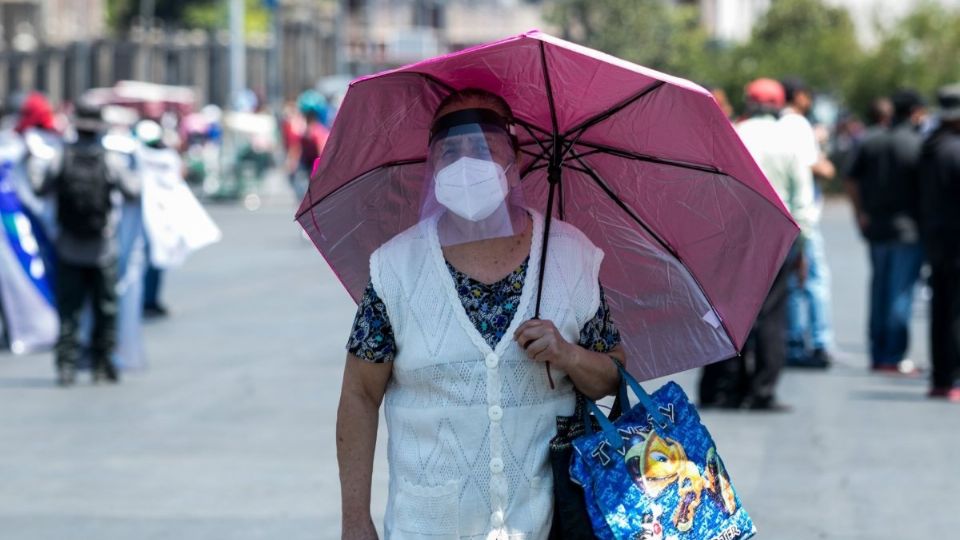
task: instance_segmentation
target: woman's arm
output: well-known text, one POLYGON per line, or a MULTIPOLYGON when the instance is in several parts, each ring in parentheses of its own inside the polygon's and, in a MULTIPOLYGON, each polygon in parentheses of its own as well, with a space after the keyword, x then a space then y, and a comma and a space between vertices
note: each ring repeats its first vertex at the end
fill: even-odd
POLYGON ((352 354, 348 354, 343 381, 336 425, 337 449, 341 489, 342 511, 342 539, 368 540, 377 538, 377 533, 370 514, 371 484, 374 454, 379 420, 379 410, 392 370, 392 363, 372 363, 361 360, 352 354))
POLYGON ((568 342, 551 321, 534 319, 525 322, 517 330, 513 337, 526 352, 529 358, 537 362, 548 362, 567 373, 577 388, 590 399, 598 399, 616 392, 619 382, 619 372, 611 357, 623 362, 625 355, 620 344, 607 353, 601 353, 590 351, 576 344, 568 342))

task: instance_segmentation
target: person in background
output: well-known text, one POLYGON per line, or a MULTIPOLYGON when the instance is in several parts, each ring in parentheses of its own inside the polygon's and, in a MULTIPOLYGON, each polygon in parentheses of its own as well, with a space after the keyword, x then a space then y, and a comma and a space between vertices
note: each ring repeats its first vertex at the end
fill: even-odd
POLYGON ((44 178, 52 174, 52 169, 62 156, 63 148, 63 138, 61 132, 57 131, 54 111, 46 97, 38 92, 30 92, 21 98, 17 98, 15 105, 19 105, 19 110, 14 119, 15 123, 13 131, 21 140, 26 150, 22 158, 15 166, 18 170, 15 176, 15 183, 19 197, 35 228, 39 228, 50 238, 54 238, 59 233, 55 214, 56 206, 50 198, 37 195, 32 188, 44 178))
MULTIPOLYGON (((162 159, 154 160, 149 158, 157 153, 176 153, 176 151, 167 147, 164 141, 164 130, 157 122, 148 119, 140 121, 135 127, 134 133, 144 151, 137 152, 136 167, 140 175, 151 173, 148 169, 158 167, 164 167, 166 162, 162 159)), ((144 274, 143 293, 143 315, 147 318, 154 318, 165 317, 169 315, 169 308, 160 301, 160 294, 165 270, 157 266, 153 260, 148 257, 147 268, 144 274)), ((179 155, 175 161, 180 164, 179 155)), ((147 251, 149 254, 151 250, 148 244, 147 251)))
MULTIPOLYGON (((142 202, 140 197, 126 198, 121 208, 117 233, 118 245, 118 271, 117 294, 118 298, 117 341, 114 357, 114 364, 121 372, 146 367, 146 353, 142 335, 144 274, 147 266, 146 235, 144 230, 142 202)), ((118 165, 121 161, 125 166, 118 172, 124 175, 130 186, 134 186, 142 195, 142 187, 136 169, 136 154, 139 144, 132 133, 131 118, 111 107, 104 107, 104 118, 109 125, 102 140, 107 150, 117 155, 118 165)))
POLYGON ((894 113, 893 104, 889 97, 880 97, 873 100, 867 117, 868 125, 866 132, 863 136, 867 137, 880 132, 888 128, 893 119, 894 113))
POLYGON ((894 114, 891 127, 874 129, 866 136, 856 154, 849 171, 846 187, 855 211, 858 228, 868 244, 872 271, 870 295, 869 335, 872 370, 876 372, 914 374, 917 370, 905 357, 909 343, 909 324, 912 311, 913 293, 923 259, 919 233, 919 188, 917 168, 922 142, 919 130, 924 114, 924 102, 914 90, 900 90, 891 97, 894 114))
POLYGON ((83 351, 78 339, 81 312, 86 302, 91 299, 94 320, 90 346, 93 382, 119 382, 119 375, 112 361, 116 338, 117 299, 116 294, 117 277, 116 272, 118 249, 116 235, 121 198, 136 198, 135 189, 125 183, 123 175, 117 172, 124 164, 114 160, 101 141, 104 128, 100 107, 82 102, 77 105, 75 123, 77 138, 66 147, 57 173, 43 179, 37 189, 39 194, 52 193, 56 195, 59 232, 56 243, 58 258, 56 294, 61 327, 56 350, 57 383, 68 387, 75 382, 77 366, 83 351))
POLYGON ((773 79, 757 79, 746 86, 747 118, 736 125, 737 132, 801 229, 801 234, 775 279, 761 308, 742 355, 704 367, 699 392, 701 407, 742 408, 759 411, 782 412, 790 409, 776 399, 776 386, 786 358, 787 286, 789 276, 796 274, 802 284, 805 270, 803 245, 811 227, 814 201, 810 167, 801 158, 785 136, 784 127, 776 118, 785 101, 783 86, 773 79))
POLYGON ((832 146, 829 156, 830 160, 834 163, 839 171, 847 172, 855 149, 858 145, 865 132, 865 127, 862 121, 855 115, 845 112, 838 120, 835 130, 834 140, 832 146))
POLYGON ((286 169, 292 185, 295 180, 293 175, 296 173, 299 157, 299 151, 300 139, 305 129, 305 121, 296 104, 292 102, 288 102, 284 104, 283 113, 283 117, 280 124, 280 130, 281 138, 285 154, 285 161, 286 169))
POLYGON ((725 91, 722 87, 714 85, 710 85, 709 88, 711 94, 714 98, 718 106, 727 118, 732 120, 734 116, 734 110, 725 91))
POLYGON ((14 129, 19 123, 24 97, 16 94, 7 99, 0 125, 0 239, 0 326, 2 330, 1 344, 16 355, 50 348, 55 344, 60 330, 54 295, 55 254, 49 235, 55 232, 55 220, 52 215, 54 207, 49 197, 37 197, 31 177, 43 178, 61 147, 58 137, 50 136, 51 144, 46 144, 45 132, 31 126, 24 129, 30 136, 26 137, 14 129))
POLYGON ((930 398, 945 398, 951 402, 960 403, 960 83, 940 88, 937 99, 941 108, 938 129, 923 143, 920 159, 920 176, 922 199, 922 229, 927 258, 931 268, 931 338, 932 374, 930 398))
POLYGON ((819 223, 823 203, 821 191, 815 182, 816 179, 829 180, 835 176, 835 167, 822 150, 817 138, 816 131, 807 118, 813 104, 812 94, 808 86, 800 79, 791 78, 782 81, 785 91, 786 105, 779 120, 787 140, 805 166, 809 167, 812 173, 809 177, 815 196, 816 203, 807 234, 804 254, 808 266, 806 280, 802 285, 794 276, 789 282, 788 318, 788 365, 798 367, 827 368, 831 361, 832 336, 830 310, 830 277, 826 257, 823 238, 819 223))
POLYGON ((313 90, 308 90, 302 94, 298 100, 298 107, 304 119, 305 123, 297 145, 294 147, 293 162, 296 167, 293 176, 293 186, 297 202, 301 201, 305 195, 314 164, 321 154, 329 135, 329 131, 325 125, 327 119, 328 109, 326 99, 319 93, 313 90))

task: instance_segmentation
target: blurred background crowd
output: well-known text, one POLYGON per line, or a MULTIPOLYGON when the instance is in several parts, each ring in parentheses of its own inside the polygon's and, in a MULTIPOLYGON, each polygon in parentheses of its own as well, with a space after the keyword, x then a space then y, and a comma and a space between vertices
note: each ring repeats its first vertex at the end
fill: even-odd
MULTIPOLYGON (((763 112, 779 119, 776 135, 810 170, 781 192, 808 239, 801 277, 792 276, 781 307, 785 342, 774 363, 823 368, 831 363, 830 290, 823 241, 816 224, 824 196, 847 193, 856 210, 858 228, 869 245, 874 283, 868 304, 873 369, 898 374, 915 374, 916 366, 905 361, 912 292, 924 266, 917 170, 922 141, 939 132, 957 91, 946 86, 960 80, 960 2, 951 0, 911 2, 836 0, 207 0, 186 3, 169 0, 0 0, 0 90, 4 97, 4 141, 9 184, 16 188, 20 228, 7 224, 22 261, 44 261, 47 274, 35 263, 25 271, 50 305, 38 324, 24 324, 26 303, 7 267, 4 289, 4 344, 17 353, 52 345, 51 323, 58 290, 84 281, 55 270, 64 259, 55 200, 47 179, 70 174, 69 149, 81 141, 85 129, 102 139, 113 175, 136 187, 121 194, 129 209, 105 234, 120 245, 76 264, 119 267, 106 278, 112 283, 141 283, 138 287, 118 287, 120 308, 106 306, 79 320, 94 351, 99 319, 121 313, 117 365, 139 365, 138 317, 168 314, 157 293, 166 264, 160 245, 181 242, 186 253, 216 239, 213 232, 198 240, 166 212, 201 201, 236 201, 257 210, 264 177, 280 170, 299 201, 336 117, 337 106, 352 78, 537 27, 634 62, 691 79, 710 89, 729 118, 739 126, 759 114, 757 97, 746 90, 748 82, 767 78, 779 87, 783 98, 764 95, 763 112), (164 192, 146 188, 151 176, 167 178, 164 192), (811 201, 798 203, 790 198, 809 191, 811 201), (162 151, 168 156, 157 161, 147 154, 162 151), (96 127, 82 126, 84 117, 97 121, 96 127), (874 142, 894 133, 894 142, 874 142)), ((71 320, 80 296, 65 310, 61 294, 59 319, 71 320)), ((930 393, 940 396, 953 388, 942 376, 930 393)), ((707 393, 705 404, 726 402, 707 393)), ((927 265, 923 276, 940 276, 927 265)), ((957 276, 940 279, 942 289, 957 276)))
MULTIPOLYGON (((938 413, 960 394, 960 0, 0 0, 0 392, 12 406, 2 407, 0 537, 26 538, 166 538, 175 537, 266 538, 338 538, 333 418, 343 361, 342 342, 354 308, 328 268, 294 227, 293 214, 337 117, 338 106, 353 78, 537 28, 645 66, 692 80, 710 90, 800 226, 803 235, 766 300, 745 355, 678 378, 698 400, 760 527, 778 538, 945 538, 959 528, 952 477, 958 416, 938 413), (726 410, 787 411, 791 405, 804 414, 748 416, 726 410), (150 351, 153 369, 141 377, 126 374, 145 366, 150 351), (86 388, 87 373, 101 387, 86 388)), ((374 488, 374 506, 385 504, 386 482, 374 488)))

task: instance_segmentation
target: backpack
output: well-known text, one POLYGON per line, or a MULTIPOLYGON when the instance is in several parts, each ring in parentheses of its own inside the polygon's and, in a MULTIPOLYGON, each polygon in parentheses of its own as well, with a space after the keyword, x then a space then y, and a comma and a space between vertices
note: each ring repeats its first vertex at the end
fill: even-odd
POLYGON ((312 170, 315 162, 320 156, 320 153, 327 140, 328 136, 326 128, 316 125, 309 125, 306 129, 301 137, 300 143, 301 145, 301 153, 300 162, 308 171, 312 170))
POLYGON ((105 161, 105 150, 99 140, 92 142, 77 142, 66 147, 62 171, 58 191, 58 219, 62 229, 79 238, 100 238, 107 225, 111 206, 110 194, 111 188, 105 161))

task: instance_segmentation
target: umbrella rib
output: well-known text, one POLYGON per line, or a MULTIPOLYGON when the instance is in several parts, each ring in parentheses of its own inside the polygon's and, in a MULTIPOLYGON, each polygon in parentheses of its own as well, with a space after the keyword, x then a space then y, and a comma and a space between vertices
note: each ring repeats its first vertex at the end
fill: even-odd
POLYGON ((551 81, 549 70, 547 66, 547 62, 544 42, 541 41, 539 44, 545 87, 547 95, 549 108, 551 116, 552 128, 553 132, 551 135, 555 138, 559 136, 559 132, 557 116, 551 81))
POLYGON ((659 245, 682 263, 679 255, 675 249, 650 228, 644 222, 609 186, 592 167, 583 161, 580 155, 574 152, 573 157, 581 166, 565 165, 565 167, 588 175, 593 181, 605 194, 625 212, 653 238, 655 239, 659 245))
POLYGON ((593 150, 624 158, 647 162, 672 166, 696 171, 727 175, 717 168, 713 166, 686 162, 628 151, 597 143, 580 141, 575 144, 589 148, 593 150))
POLYGON ((580 126, 573 129, 564 135, 564 139, 576 131, 576 136, 563 151, 563 155, 565 158, 589 128, 609 118, 621 110, 663 86, 664 81, 657 81, 657 82, 620 104, 597 116, 584 122, 580 126))
POLYGON ((445 82, 433 75, 424 72, 416 71, 401 71, 400 73, 407 73, 419 75, 431 82, 432 82, 440 86, 445 90, 451 93, 457 92, 457 89, 451 85, 445 82))
POLYGON ((544 135, 549 136, 553 136, 550 132, 534 124, 517 117, 514 117, 513 120, 516 123, 527 129, 533 136, 532 131, 536 131, 544 135))
POLYGON ((605 151, 604 150, 596 149, 591 149, 591 150, 584 152, 578 152, 577 155, 581 158, 587 157, 593 155, 600 153, 605 153, 605 151))
MULTIPOLYGON (((725 176, 735 181, 755 194, 767 203, 775 208, 777 212, 789 219, 790 215, 753 187, 714 166, 685 162, 627 151, 601 144, 581 141, 576 144, 591 149, 589 154, 603 153, 621 158, 666 165, 696 171, 725 176)), ((583 158, 588 154, 576 153, 583 158)))
MULTIPOLYGON (((532 142, 537 144, 541 148, 542 152, 542 157, 544 157, 549 151, 544 145, 548 143, 548 141, 538 139, 534 134, 531 128, 531 126, 526 123, 521 123, 521 126, 525 128, 530 136, 533 138, 532 142)), ((526 143, 520 146, 526 146, 532 143, 526 143)))
POLYGON ((542 144, 547 142, 548 141, 540 140, 533 140, 525 142, 521 143, 520 142, 518 146, 522 147, 531 146, 539 144, 542 145, 542 144))
POLYGON ((545 163, 542 163, 535 166, 530 167, 521 173, 520 178, 523 179, 531 173, 535 171, 547 168, 549 165, 545 163))
POLYGON ((564 133, 564 138, 567 138, 574 133, 579 131, 577 139, 589 128, 603 121, 664 85, 665 81, 659 81, 659 80, 629 98, 607 110, 585 121, 564 133))
MULTIPOLYGON (((558 152, 562 147, 562 140, 559 133, 557 115, 544 42, 540 40, 539 44, 542 70, 551 118, 552 133, 550 135, 552 140, 548 171, 549 187, 540 258, 541 262, 539 270, 534 318, 538 319, 540 315, 543 285, 545 274, 547 252, 551 229, 553 204, 556 185, 561 182, 562 166, 562 157, 558 152)), ((551 388, 553 387, 553 382, 550 376, 550 363, 546 364, 547 373, 551 388)))
MULTIPOLYGON (((635 222, 649 234, 683 266, 687 268, 682 259, 677 252, 658 235, 623 201, 619 197, 590 165, 583 161, 582 156, 574 151, 572 156, 582 167, 565 166, 571 169, 587 174, 604 193, 635 222)), ((716 313, 713 303, 700 281, 692 272, 688 272, 694 282, 712 310, 716 313)), ((736 341, 729 329, 725 320, 717 314, 727 339, 736 347, 736 341)))
POLYGON ((522 147, 520 151, 528 154, 535 158, 528 167, 526 171, 521 174, 521 178, 526 176, 538 163, 546 157, 550 150, 544 145, 547 141, 542 141, 535 136, 530 126, 525 123, 521 123, 521 124, 533 138, 533 140, 540 148, 542 152, 540 154, 536 154, 526 151, 522 147))
POLYGON ((426 162, 426 158, 413 158, 415 159, 397 160, 379 165, 368 170, 352 178, 336 189, 315 202, 311 202, 309 207, 296 215, 295 219, 299 219, 304 214, 312 210, 318 205, 327 199, 337 194, 344 189, 352 185, 357 179, 362 178, 372 173, 382 169, 422 163, 426 162))

